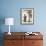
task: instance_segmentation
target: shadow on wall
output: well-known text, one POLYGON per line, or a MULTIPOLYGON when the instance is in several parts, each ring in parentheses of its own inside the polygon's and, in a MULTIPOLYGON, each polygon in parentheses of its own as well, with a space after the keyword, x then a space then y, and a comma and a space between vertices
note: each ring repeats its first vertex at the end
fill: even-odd
POLYGON ((4 16, 0 16, 0 46, 3 46, 3 35, 2 30, 2 26, 5 22, 5 17, 4 16))

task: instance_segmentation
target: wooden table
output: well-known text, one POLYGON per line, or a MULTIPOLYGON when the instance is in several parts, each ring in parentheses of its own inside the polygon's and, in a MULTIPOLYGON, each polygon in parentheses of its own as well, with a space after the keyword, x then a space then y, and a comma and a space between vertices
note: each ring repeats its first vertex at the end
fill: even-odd
POLYGON ((11 32, 11 35, 8 35, 6 31, 4 34, 4 46, 43 46, 43 35, 39 32, 34 32, 32 33, 37 33, 39 35, 25 35, 26 32, 11 32))

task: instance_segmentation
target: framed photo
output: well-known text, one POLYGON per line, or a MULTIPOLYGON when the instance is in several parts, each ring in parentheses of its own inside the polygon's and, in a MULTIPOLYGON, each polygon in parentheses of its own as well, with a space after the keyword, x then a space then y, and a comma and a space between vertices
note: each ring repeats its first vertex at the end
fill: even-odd
POLYGON ((20 20, 21 24, 33 24, 34 22, 34 8, 21 8, 20 11, 21 17, 20 15, 20 20))

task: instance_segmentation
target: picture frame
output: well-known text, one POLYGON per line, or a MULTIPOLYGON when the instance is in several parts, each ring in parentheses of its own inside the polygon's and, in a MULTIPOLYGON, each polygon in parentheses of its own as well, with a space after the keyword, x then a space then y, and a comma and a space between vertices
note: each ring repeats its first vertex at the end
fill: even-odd
POLYGON ((34 8, 20 8, 20 16, 21 14, 20 19, 20 23, 23 24, 34 24, 34 8))

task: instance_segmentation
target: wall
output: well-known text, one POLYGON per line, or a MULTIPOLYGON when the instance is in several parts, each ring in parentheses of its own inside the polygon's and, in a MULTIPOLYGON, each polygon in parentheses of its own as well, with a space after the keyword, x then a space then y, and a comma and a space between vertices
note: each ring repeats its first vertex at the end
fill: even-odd
MULTIPOLYGON (((0 18, 13 17, 15 19, 15 23, 14 26, 11 26, 11 32, 17 32, 15 31, 20 32, 18 31, 23 32, 27 32, 27 31, 31 32, 32 30, 32 32, 39 31, 43 33, 43 35, 46 36, 46 0, 0 0, 0 5, 1 3, 0 7, 1 5, 0 10, 0 18), (34 24, 32 25, 24 25, 20 24, 20 8, 34 8, 34 24)), ((8 26, 4 24, 3 23, 0 27, 0 32, 8 32, 8 26)), ((44 43, 45 46, 46 42, 44 40, 45 45, 44 43)), ((46 38, 46 37, 45 37, 43 38, 46 40, 45 38, 46 38)))
MULTIPOLYGON (((13 17, 15 19, 15 23, 14 26, 13 25, 11 29, 12 31, 40 31, 43 32, 43 31, 46 31, 46 28, 45 28, 46 26, 45 26, 46 25, 46 21, 45 20, 46 20, 46 12, 45 11, 46 11, 46 7, 45 6, 46 5, 46 1, 45 0, 43 1, 43 0, 1 0, 1 15, 0 16, 3 18, 3 17, 13 17), (34 24, 33 25, 22 25, 22 24, 20 24, 20 8, 34 8, 34 24), (15 28, 13 29, 13 27, 15 28), (44 29, 45 29, 45 30, 44 29)), ((2 26, 2 29, 1 28, 2 32, 4 32, 7 31, 7 28, 9 28, 5 25, 2 26), (7 28, 6 27, 7 27, 7 28)))

